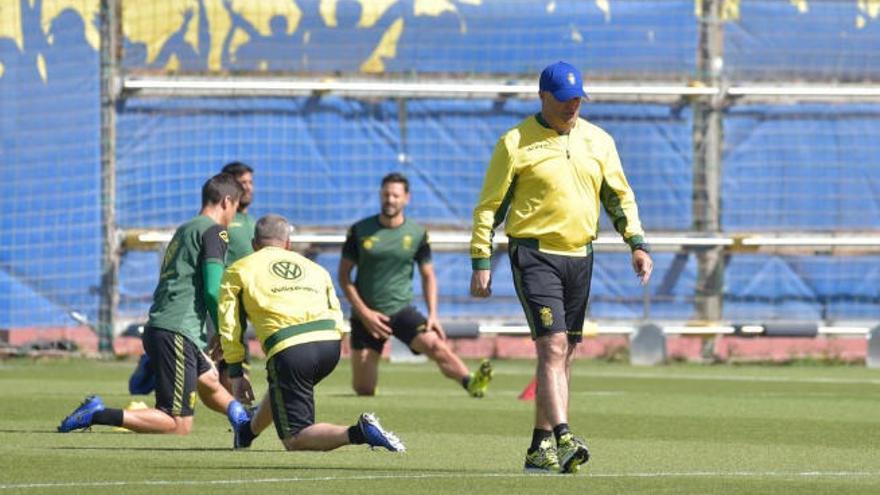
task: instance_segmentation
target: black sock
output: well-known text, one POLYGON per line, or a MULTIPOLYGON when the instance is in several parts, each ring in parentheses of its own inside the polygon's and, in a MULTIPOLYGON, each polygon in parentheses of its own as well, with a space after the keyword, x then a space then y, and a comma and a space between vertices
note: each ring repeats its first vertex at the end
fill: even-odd
POLYGON ((106 425, 120 427, 123 423, 123 409, 105 409, 100 411, 95 412, 92 417, 92 424, 106 425))
POLYGON ((348 435, 350 444, 357 445, 366 443, 366 439, 359 425, 358 424, 348 427, 348 435))
POLYGON ((254 439, 258 436, 258 434, 254 434, 251 427, 253 421, 249 420, 240 428, 239 433, 239 437, 243 445, 250 445, 254 439))
POLYGON ((528 452, 532 452, 538 449, 542 441, 546 439, 551 437, 552 433, 548 430, 538 429, 537 428, 533 430, 532 442, 528 452))
POLYGON ((461 384, 465 390, 467 390, 471 379, 472 375, 468 374, 461 379, 461 384))
POLYGON ((570 432, 569 427, 567 423, 560 423, 554 427, 553 432, 558 443, 560 437, 570 432))

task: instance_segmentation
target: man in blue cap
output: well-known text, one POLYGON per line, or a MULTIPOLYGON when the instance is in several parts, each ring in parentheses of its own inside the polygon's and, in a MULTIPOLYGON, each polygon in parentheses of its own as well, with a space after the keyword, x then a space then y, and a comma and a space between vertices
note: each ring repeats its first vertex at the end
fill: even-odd
POLYGON ((514 283, 535 343, 537 358, 536 416, 531 445, 526 454, 524 467, 527 472, 551 472, 574 473, 590 458, 585 441, 574 436, 568 427, 570 368, 577 346, 581 341, 590 288, 593 260, 591 243, 598 236, 599 204, 603 205, 615 228, 632 250, 632 267, 643 285, 648 282, 653 266, 639 218, 634 194, 626 179, 612 137, 597 126, 579 117, 581 99, 586 97, 580 72, 570 64, 560 61, 546 67, 540 75, 539 92, 542 111, 525 119, 502 136, 497 143, 490 161, 479 200, 474 210, 471 246, 472 269, 471 294, 476 297, 489 297, 491 293, 490 261, 493 231, 503 220, 509 241, 509 253, 514 283))

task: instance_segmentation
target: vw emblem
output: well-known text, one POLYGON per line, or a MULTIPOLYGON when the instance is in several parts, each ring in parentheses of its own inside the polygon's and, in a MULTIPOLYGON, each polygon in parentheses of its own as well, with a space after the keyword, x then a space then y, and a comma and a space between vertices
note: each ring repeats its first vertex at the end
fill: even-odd
POLYGON ((294 280, 302 276, 302 271, 299 265, 288 261, 277 261, 271 265, 271 269, 272 273, 279 277, 289 280, 294 280))

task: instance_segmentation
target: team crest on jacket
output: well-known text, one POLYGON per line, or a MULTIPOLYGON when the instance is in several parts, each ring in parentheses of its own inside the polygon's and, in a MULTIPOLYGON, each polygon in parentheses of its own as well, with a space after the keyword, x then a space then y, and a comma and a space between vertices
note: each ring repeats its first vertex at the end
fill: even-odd
POLYGON ((408 235, 405 235, 402 239, 402 246, 404 250, 408 250, 411 248, 412 244, 412 236, 408 235))
POLYGON ((218 235, 224 242, 228 244, 229 241, 228 232, 225 230, 221 231, 220 231, 218 235))
POLYGON ((551 308, 546 306, 541 308, 539 312, 542 324, 546 328, 552 327, 553 321, 553 316, 551 308))
POLYGON ((371 250, 376 242, 379 240, 376 236, 370 236, 364 239, 362 244, 363 248, 367 250, 371 250))

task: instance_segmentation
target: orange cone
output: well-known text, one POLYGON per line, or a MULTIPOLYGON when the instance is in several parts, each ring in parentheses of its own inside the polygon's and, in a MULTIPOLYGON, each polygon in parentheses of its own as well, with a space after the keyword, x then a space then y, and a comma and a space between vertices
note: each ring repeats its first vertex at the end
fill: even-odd
POLYGON ((519 400, 528 401, 536 399, 535 398, 536 393, 537 381, 534 377, 521 393, 518 397, 519 400))

